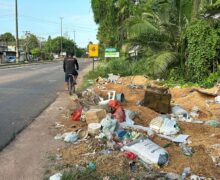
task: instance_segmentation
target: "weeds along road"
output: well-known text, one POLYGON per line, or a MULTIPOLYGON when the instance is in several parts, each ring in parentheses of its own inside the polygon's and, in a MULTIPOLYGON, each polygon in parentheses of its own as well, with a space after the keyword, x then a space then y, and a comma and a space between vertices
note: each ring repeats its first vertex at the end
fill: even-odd
MULTIPOLYGON (((64 75, 62 67, 62 62, 56 62, 56 63, 33 65, 24 66, 12 68, 0 69, 0 150, 2 150, 16 135, 18 133, 29 124, 50 104, 55 100, 58 91, 64 91, 64 75)), ((82 70, 90 63, 79 59, 78 62, 79 62, 80 70, 82 70)))

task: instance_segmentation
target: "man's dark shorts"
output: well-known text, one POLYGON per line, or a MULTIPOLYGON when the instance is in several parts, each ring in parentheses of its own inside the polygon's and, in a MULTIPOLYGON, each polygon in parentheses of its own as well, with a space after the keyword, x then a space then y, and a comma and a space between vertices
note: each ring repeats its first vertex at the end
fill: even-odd
MULTIPOLYGON (((65 73, 65 82, 68 82, 68 77, 69 73, 65 73)), ((74 75, 76 78, 78 76, 78 72, 76 71, 75 71, 71 74, 74 75)))

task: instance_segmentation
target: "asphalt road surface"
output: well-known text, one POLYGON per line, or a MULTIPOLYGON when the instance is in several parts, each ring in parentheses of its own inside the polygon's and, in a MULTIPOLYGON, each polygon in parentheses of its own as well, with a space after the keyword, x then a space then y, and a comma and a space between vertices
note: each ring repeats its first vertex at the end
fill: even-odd
MULTIPOLYGON (((58 62, 56 63, 23 66, 12 68, 0 69, 0 150, 4 148, 16 135, 18 133, 34 120, 43 110, 55 100, 58 91, 64 91, 64 75, 62 67, 62 62, 58 62)), ((83 60, 78 60, 79 64, 81 70, 87 66, 89 62, 85 63, 83 60)))

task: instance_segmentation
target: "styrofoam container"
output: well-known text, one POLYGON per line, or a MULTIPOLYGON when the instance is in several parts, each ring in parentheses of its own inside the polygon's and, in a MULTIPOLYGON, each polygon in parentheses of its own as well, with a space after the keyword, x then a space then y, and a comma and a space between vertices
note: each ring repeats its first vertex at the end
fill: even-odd
POLYGON ((99 123, 92 123, 88 124, 88 133, 91 135, 98 135, 101 128, 101 124, 99 123))

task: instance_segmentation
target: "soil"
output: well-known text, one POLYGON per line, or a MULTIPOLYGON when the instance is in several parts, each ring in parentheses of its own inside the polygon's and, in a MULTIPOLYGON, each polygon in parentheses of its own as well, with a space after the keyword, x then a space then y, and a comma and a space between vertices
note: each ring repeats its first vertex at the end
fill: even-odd
MULTIPOLYGON (((167 144, 171 145, 166 148, 170 156, 170 160, 168 165, 156 170, 181 174, 184 168, 190 167, 193 175, 194 174, 205 177, 214 177, 220 180, 220 169, 214 163, 211 157, 215 154, 220 159, 220 151, 212 149, 212 145, 220 144, 220 128, 217 128, 206 125, 183 122, 178 122, 181 129, 181 133, 190 135, 188 140, 192 142, 189 146, 193 148, 194 154, 190 157, 184 155, 181 150, 178 144, 172 143, 157 136, 154 136, 152 140, 163 148, 167 144)), ((106 149, 105 143, 103 144, 95 139, 91 138, 87 140, 70 146, 61 150, 62 158, 60 162, 63 167, 70 165, 79 165, 85 167, 88 162, 91 161, 95 163, 97 167, 97 172, 104 176, 107 174, 116 174, 123 171, 125 173, 129 171, 128 161, 127 160, 120 151, 115 151, 110 154, 99 154, 101 150, 106 149), (84 156, 87 153, 92 153, 96 153, 84 156)), ((121 78, 117 81, 121 83, 119 84, 106 83, 107 84, 94 87, 97 94, 106 97, 108 90, 114 90, 120 93, 124 93, 126 100, 126 102, 122 104, 124 108, 136 111, 138 115, 135 119, 136 124, 148 126, 152 119, 160 115, 156 112, 146 107, 136 105, 137 101, 143 100, 145 89, 133 89, 128 87, 130 83, 138 85, 154 84, 156 81, 151 81, 142 76, 121 78)), ((189 111, 196 105, 199 109, 199 115, 198 119, 201 120, 206 121, 211 119, 220 120, 220 104, 208 103, 214 100, 213 96, 203 94, 196 91, 192 91, 193 88, 172 88, 168 90, 172 96, 172 104, 177 104, 189 111)), ((70 126, 80 128, 86 129, 86 124, 79 122, 73 122, 70 118, 60 122, 65 125, 64 129, 70 130, 70 126)), ((139 173, 143 173, 144 168, 140 166, 139 173)), ((138 174, 133 174, 132 177, 139 177, 138 174)), ((208 90, 209 93, 214 91, 208 90)))

